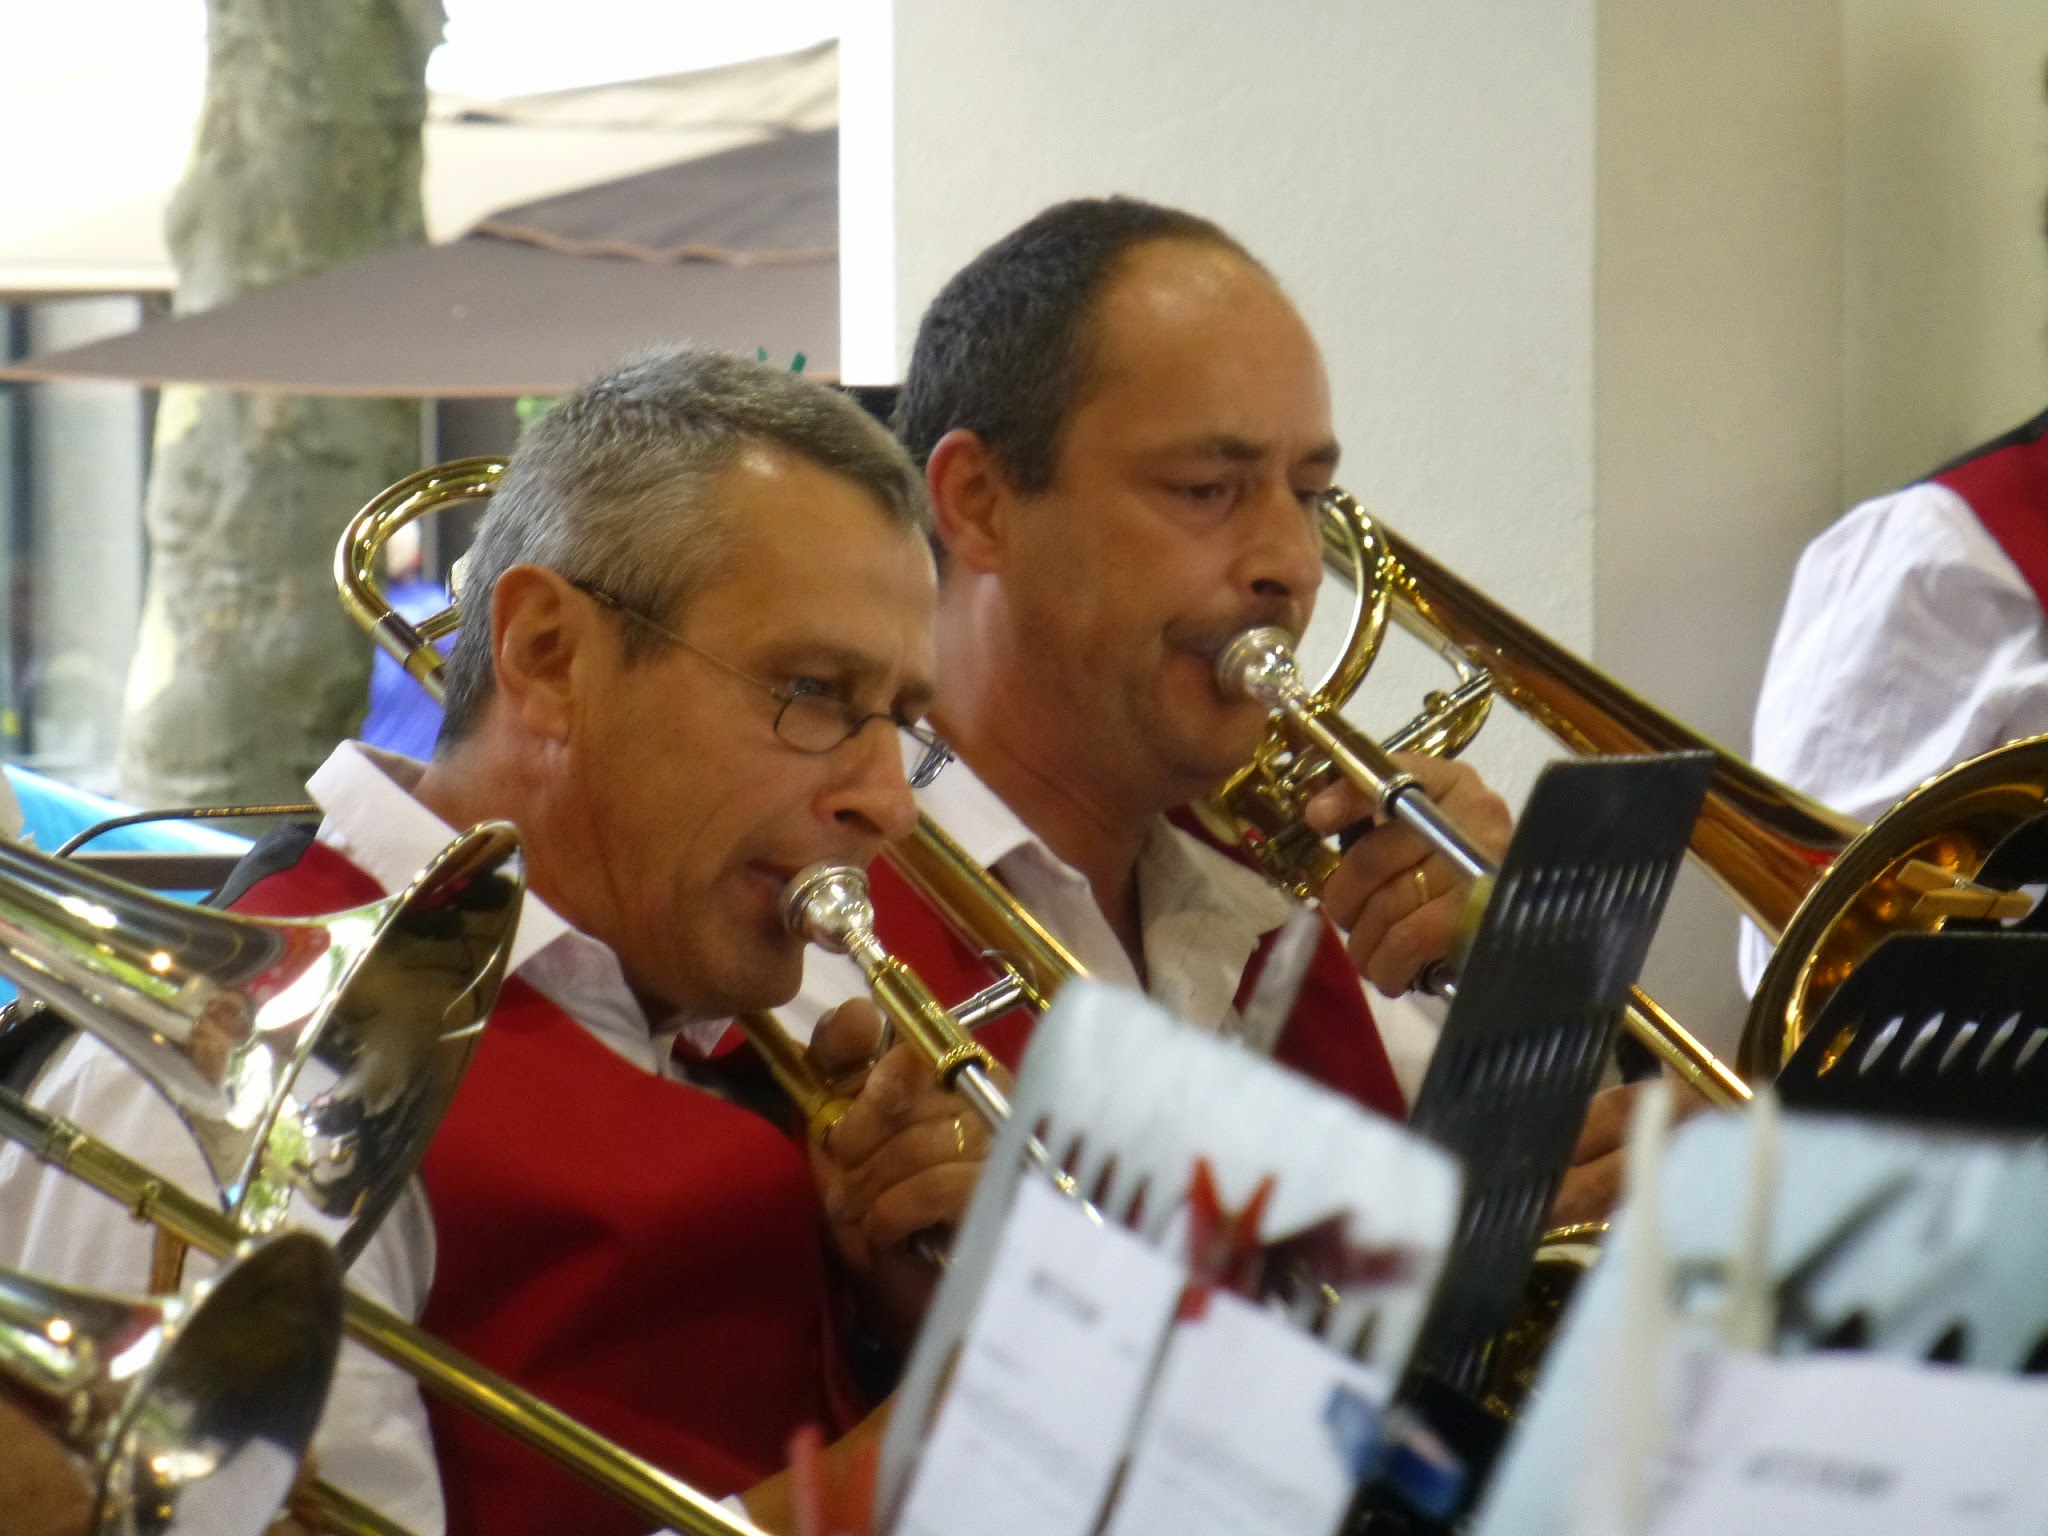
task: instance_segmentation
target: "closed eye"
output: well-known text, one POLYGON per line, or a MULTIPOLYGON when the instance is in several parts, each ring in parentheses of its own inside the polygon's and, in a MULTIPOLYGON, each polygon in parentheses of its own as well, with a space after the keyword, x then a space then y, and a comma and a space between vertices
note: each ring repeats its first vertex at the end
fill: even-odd
POLYGON ((1227 482, 1201 482, 1174 486, 1174 495, 1195 506, 1205 508, 1221 508, 1228 504, 1234 493, 1234 486, 1227 482))

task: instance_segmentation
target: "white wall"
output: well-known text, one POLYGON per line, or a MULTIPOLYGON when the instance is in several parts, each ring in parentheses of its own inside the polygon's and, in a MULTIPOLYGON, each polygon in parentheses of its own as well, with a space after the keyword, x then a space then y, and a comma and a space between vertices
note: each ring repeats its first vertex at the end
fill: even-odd
MULTIPOLYGON (((1595 662, 1697 729, 1745 754, 1754 699, 1791 565, 1806 540, 1835 515, 1839 489, 1842 337, 1841 56, 1838 0, 1723 0, 1714 7, 1604 0, 1599 20, 1596 360, 1595 662)), ((1645 972, 1648 989, 1719 1047, 1732 1050, 1744 1005, 1731 962, 1736 928, 1732 906, 1700 875, 1682 879, 1645 972)))
POLYGON ((1890 489, 2037 413, 2048 401, 2048 252, 2042 234, 2044 191, 2048 191, 2048 102, 2044 102, 2044 59, 2048 59, 2048 7, 2039 0, 1843 0, 1847 116, 1846 187, 1844 504, 1890 489))
MULTIPOLYGON (((900 364, 922 308, 946 277, 984 245, 1050 202, 1074 195, 1127 192, 1195 209, 1237 233, 1279 274, 1316 330, 1329 360, 1348 485, 1394 522, 1579 646, 1592 634, 1593 0, 1438 0, 1334 6, 1322 0, 1123 0, 1034 0, 1029 4, 894 0, 896 296, 900 364)), ((847 116, 848 155, 884 129, 847 116)))

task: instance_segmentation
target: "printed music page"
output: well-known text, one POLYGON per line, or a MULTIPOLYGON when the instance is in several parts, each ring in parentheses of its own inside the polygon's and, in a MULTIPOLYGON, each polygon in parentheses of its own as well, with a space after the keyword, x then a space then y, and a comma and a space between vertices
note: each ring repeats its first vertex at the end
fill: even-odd
MULTIPOLYGON (((2048 1381, 1868 1354, 1825 1353, 1782 1358, 1718 1352, 1703 1355, 1687 1378, 1699 1385, 1679 1411, 1681 1427, 1657 1466, 1656 1501, 1646 1536, 2018 1536, 2041 1536, 2048 1520, 2048 1381)), ((1577 1536, 1623 1536, 1612 1517, 1579 1522, 1577 1536)))
POLYGON ((1381 1373, 1347 1358, 1268 1311, 1226 1291, 1208 1296, 1202 1316, 1176 1325, 1107 1536, 1309 1536, 1336 1531, 1375 1446, 1388 1384, 1381 1373))
POLYGON ((1128 1230, 1098 1225, 1075 1203, 1034 1178, 1020 1183, 975 1320, 968 1332, 935 1428, 922 1458, 898 1530, 906 1536, 1089 1536, 1095 1529, 1158 1351, 1181 1294, 1185 1272, 1128 1230))

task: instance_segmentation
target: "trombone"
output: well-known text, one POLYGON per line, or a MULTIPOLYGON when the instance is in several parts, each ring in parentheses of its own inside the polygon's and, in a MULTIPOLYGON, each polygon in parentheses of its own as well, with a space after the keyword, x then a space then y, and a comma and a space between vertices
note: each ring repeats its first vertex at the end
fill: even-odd
POLYGON ((0 972, 99 1038, 159 1089, 197 1142, 229 1218, 244 1231, 262 1233, 278 1227, 295 1197, 304 1200, 329 1231, 344 1267, 354 1258, 405 1185, 456 1090, 503 974, 523 890, 516 832, 506 823, 487 823, 455 839, 402 893, 316 920, 268 921, 185 906, 10 842, 0 842, 0 972))
MULTIPOLYGON (((1769 1079, 1790 1059, 1833 991, 1876 945, 1893 932, 1934 930, 1951 919, 2011 920, 2031 909, 2031 897, 1978 885, 1975 878, 1999 840, 2041 812, 2048 795, 2048 738, 2018 741, 1932 779, 1866 828, 1816 802, 1719 747, 1572 654, 1371 517, 1352 497, 1335 490, 1322 500, 1324 566, 1356 586, 1364 613, 1338 672, 1314 692, 1318 708, 1335 712, 1377 652, 1388 616, 1444 653, 1461 672, 1455 693, 1411 723, 1388 746, 1454 753, 1478 727, 1486 694, 1503 696, 1575 753, 1710 752, 1715 768, 1690 847, 1694 858, 1777 944, 1746 1019, 1737 1065, 1744 1078, 1769 1079)), ((1299 736, 1283 729, 1270 734, 1257 759, 1216 797, 1221 823, 1242 833, 1295 801, 1292 791, 1312 763, 1299 761, 1299 736)))
POLYGON ((0 1420, 11 1421, 12 1473, 26 1482, 9 1490, 37 1518, 109 1536, 258 1536, 287 1497, 324 1405, 340 1343, 341 1270, 329 1245, 308 1233, 294 1231, 250 1247, 195 1293, 136 1300, 106 1296, 0 1268, 0 1420))
MULTIPOLYGON (((80 1179, 180 1242, 223 1259, 300 1198, 356 1252, 414 1170, 494 1002, 524 890, 511 828, 490 822, 458 839, 399 896, 316 921, 262 920, 182 906, 17 847, 0 851, 0 968, 110 1044, 172 1101, 221 1174, 219 1206, 189 1195, 156 1173, 10 1091, 0 1090, 0 1133, 46 1165, 80 1179)), ((540 1450, 657 1525, 696 1536, 746 1536, 755 1529, 680 1481, 617 1447, 388 1310, 351 1292, 340 1301, 346 1332, 438 1393, 540 1450)), ((383 1533, 396 1529, 340 1491, 319 1485, 293 1504, 336 1530, 383 1533)))
MULTIPOLYGON (((1422 637, 1456 669, 1457 681, 1381 747, 1454 756, 1481 727, 1495 697, 1505 698, 1577 754, 1709 750, 1716 766, 1691 847, 1694 858, 1778 944, 1746 1019, 1736 1072, 1721 1063, 1646 995, 1635 993, 1628 1026, 1699 1090, 1725 1104, 1747 1097, 1746 1078, 1771 1078, 1790 1057, 1835 986, 1890 932, 1934 929, 1950 919, 2011 919, 2030 907, 2030 897, 1981 887, 1974 879, 1995 844, 2048 802, 2048 737, 2017 742, 1931 781, 1867 828, 1784 785, 1685 726, 1569 652, 1374 519, 1347 493, 1332 490, 1320 503, 1324 566, 1353 589, 1352 633, 1335 667, 1313 690, 1315 715, 1332 722, 1376 659, 1390 621, 1422 637)), ((986 950, 1019 1002, 1041 1008, 1080 964, 928 817, 885 856, 966 939, 986 950)), ((433 645, 459 625, 453 607, 413 625, 392 611, 378 587, 375 569, 385 543, 399 527, 452 501, 489 496, 505 461, 474 457, 418 472, 370 501, 350 524, 337 551, 336 580, 344 605, 417 680, 437 691, 440 658, 433 645)), ((1245 849, 1278 885, 1311 900, 1335 858, 1301 823, 1300 811, 1331 766, 1293 727, 1278 721, 1249 763, 1197 811, 1214 834, 1245 849)))

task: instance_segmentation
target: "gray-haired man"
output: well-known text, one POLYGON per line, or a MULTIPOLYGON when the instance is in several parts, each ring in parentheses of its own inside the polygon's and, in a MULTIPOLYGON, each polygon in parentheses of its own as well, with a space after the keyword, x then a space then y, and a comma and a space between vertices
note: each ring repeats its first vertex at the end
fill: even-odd
MULTIPOLYGON (((242 893, 242 910, 298 914, 345 908, 406 880, 457 826, 505 817, 525 834, 531 894, 506 989, 464 1088, 427 1157, 420 1190, 383 1227, 352 1277, 474 1355, 649 1459, 718 1495, 750 1488, 778 1470, 800 1424, 850 1427, 859 1408, 843 1367, 835 1265, 851 1268, 880 1312, 907 1271, 910 1234, 963 1208, 981 1146, 909 1137, 888 1197, 852 1210, 824 1159, 836 1257, 802 1140, 697 1082, 735 1075, 726 1019, 788 1000, 799 984, 802 948, 783 931, 777 897, 791 875, 815 861, 865 863, 915 815, 898 730, 914 731, 931 692, 934 584, 921 479, 886 433, 832 391, 730 357, 673 352, 632 363, 559 403, 516 454, 472 556, 467 621, 450 666, 447 718, 433 761, 424 765, 344 744, 310 783, 327 816, 316 840, 242 893)), ((409 1380, 364 1357, 350 1359, 317 1448, 324 1474, 425 1532, 450 1530, 627 1532, 632 1519, 468 1419, 425 1409, 409 1380)), ((124 1222, 0 1164, 0 1259, 133 1290, 147 1246, 124 1222)), ((198 1182, 169 1116, 100 1050, 84 1044, 46 1072, 39 1095, 198 1182)), ((855 1103, 864 1144, 955 1112, 937 1093, 884 1093, 855 1103)))

